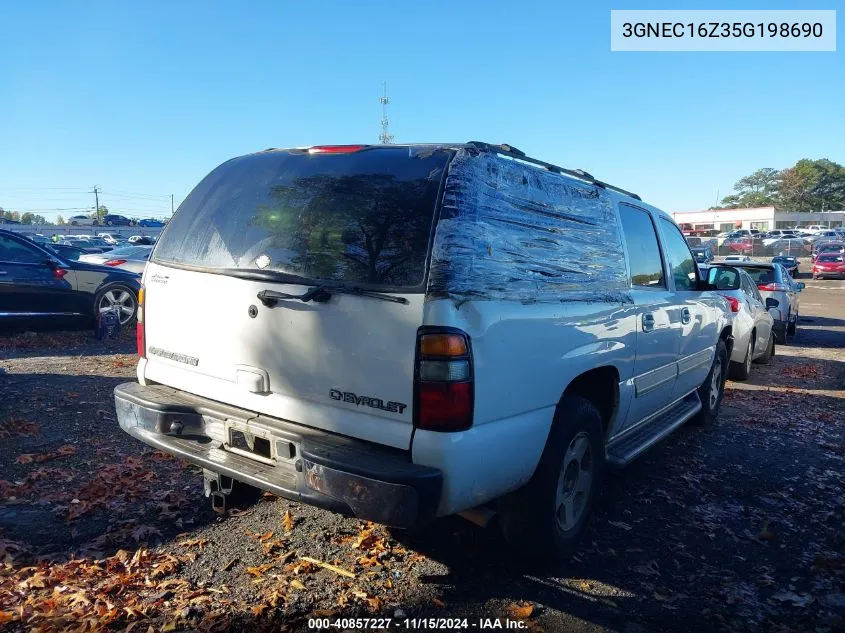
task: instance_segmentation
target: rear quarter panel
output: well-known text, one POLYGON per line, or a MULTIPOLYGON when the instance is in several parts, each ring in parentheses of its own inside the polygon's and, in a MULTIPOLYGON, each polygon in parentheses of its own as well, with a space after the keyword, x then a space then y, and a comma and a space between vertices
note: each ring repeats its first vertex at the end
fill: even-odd
POLYGON ((426 303, 424 318, 426 324, 457 327, 470 334, 473 354, 475 383, 474 424, 468 432, 447 434, 416 430, 412 448, 414 462, 439 468, 444 472, 444 491, 440 514, 444 515, 478 505, 524 485, 531 478, 544 448, 559 400, 569 383, 583 372, 602 366, 612 366, 619 372, 620 388, 618 416, 624 416, 631 396, 627 383, 633 372, 637 317, 633 304, 576 302, 525 305, 517 302, 491 301, 469 301, 457 306, 453 301, 439 300, 426 303))

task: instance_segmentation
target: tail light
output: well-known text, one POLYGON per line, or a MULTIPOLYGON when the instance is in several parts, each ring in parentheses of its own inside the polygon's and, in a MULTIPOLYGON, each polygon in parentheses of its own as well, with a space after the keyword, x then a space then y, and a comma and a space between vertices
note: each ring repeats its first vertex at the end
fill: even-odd
POLYGON ((414 425, 420 429, 444 432, 464 431, 472 426, 474 395, 472 357, 469 336, 456 328, 424 327, 419 329, 417 339, 414 397, 414 425))
POLYGON ((115 267, 113 266, 118 266, 125 263, 128 260, 122 259, 114 259, 103 262, 105 263, 103 265, 115 267))
POLYGON ((736 298, 732 296, 727 295, 723 295, 726 300, 727 300, 731 307, 731 313, 738 313, 740 310, 740 301, 736 298))
POLYGON ((55 279, 62 279, 67 275, 68 271, 67 269, 59 268, 54 268, 52 274, 55 279))
POLYGON ((785 284, 777 283, 770 283, 766 284, 758 284, 758 289, 762 291, 787 291, 788 289, 785 284))
POLYGON ((145 291, 142 285, 139 291, 138 296, 138 305, 136 315, 136 333, 137 353, 141 358, 145 358, 145 336, 144 313, 144 307, 145 291))
POLYGON ((313 146, 308 149, 308 154, 346 153, 350 153, 358 151, 366 147, 365 145, 325 145, 323 146, 313 146))

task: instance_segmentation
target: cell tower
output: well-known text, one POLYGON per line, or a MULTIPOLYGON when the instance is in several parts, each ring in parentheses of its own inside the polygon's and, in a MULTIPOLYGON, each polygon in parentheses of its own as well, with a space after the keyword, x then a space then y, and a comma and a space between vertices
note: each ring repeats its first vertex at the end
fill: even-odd
POLYGON ((382 108, 382 117, 381 124, 382 130, 379 136, 379 140, 381 144, 392 144, 394 136, 389 131, 389 121, 387 113, 387 106, 390 102, 389 98, 387 95, 386 81, 383 85, 383 95, 379 98, 382 108))

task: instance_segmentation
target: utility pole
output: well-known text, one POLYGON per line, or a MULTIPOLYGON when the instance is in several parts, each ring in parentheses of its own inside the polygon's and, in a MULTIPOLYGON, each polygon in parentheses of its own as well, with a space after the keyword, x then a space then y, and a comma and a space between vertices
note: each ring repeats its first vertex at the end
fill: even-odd
POLYGON ((97 222, 99 225, 100 219, 100 215, 99 206, 98 195, 100 191, 97 185, 95 185, 92 192, 95 196, 95 209, 97 222))
POLYGON ((171 218, 174 214, 174 196, 172 193, 170 197, 171 199, 171 218))
POLYGON ((382 106, 382 117, 381 124, 382 130, 379 136, 379 140, 381 144, 391 144, 394 137, 389 131, 389 122, 387 114, 387 106, 390 102, 390 101, 387 95, 386 81, 383 84, 383 94, 379 99, 379 101, 382 106))

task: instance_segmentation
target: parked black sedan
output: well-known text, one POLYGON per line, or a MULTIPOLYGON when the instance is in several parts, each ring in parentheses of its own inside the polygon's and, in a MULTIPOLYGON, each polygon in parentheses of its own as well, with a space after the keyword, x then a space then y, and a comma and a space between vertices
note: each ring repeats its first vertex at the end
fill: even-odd
POLYGON ((126 325, 136 318, 141 275, 119 269, 69 260, 11 231, 0 229, 0 323, 35 319, 66 318, 95 320, 99 313, 114 307, 119 308, 121 325, 126 325))

